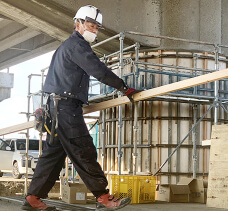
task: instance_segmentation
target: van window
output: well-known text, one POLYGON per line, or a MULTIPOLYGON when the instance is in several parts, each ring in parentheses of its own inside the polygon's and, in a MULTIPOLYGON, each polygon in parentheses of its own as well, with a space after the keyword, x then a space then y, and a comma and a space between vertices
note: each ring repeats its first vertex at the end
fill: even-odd
POLYGON ((0 140, 0 150, 6 150, 6 146, 8 146, 4 141, 0 140))
MULTIPOLYGON (((17 150, 26 150, 26 139, 18 139, 16 143, 17 147, 17 150)), ((39 150, 39 140, 29 140, 29 150, 39 150)), ((44 144, 44 140, 42 145, 43 146, 44 144)))

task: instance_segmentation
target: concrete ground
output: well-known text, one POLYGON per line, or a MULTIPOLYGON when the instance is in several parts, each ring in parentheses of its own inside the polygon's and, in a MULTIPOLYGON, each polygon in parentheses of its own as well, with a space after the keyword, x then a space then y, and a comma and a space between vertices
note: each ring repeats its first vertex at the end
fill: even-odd
POLYGON ((21 210, 19 206, 18 205, 20 204, 17 204, 5 201, 0 200, 0 211, 17 211, 21 210))
MULTIPOLYGON (((156 201, 155 203, 149 204, 137 204, 129 205, 122 209, 124 211, 219 211, 228 210, 228 209, 209 208, 204 204, 188 203, 167 203, 156 201)), ((95 205, 87 205, 87 207, 94 207, 95 209, 95 205)))
MULTIPOLYGON (((127 211, 149 211, 147 210, 154 211, 219 211, 228 210, 228 209, 210 208, 205 205, 206 204, 188 203, 168 203, 156 201, 155 203, 149 204, 138 204, 130 205, 120 210, 127 211)), ((0 198, 0 211, 19 211, 24 198, 23 196, 7 196, 1 195, 0 198)), ((82 211, 91 210, 95 210, 95 205, 93 202, 92 204, 88 203, 85 205, 70 205, 65 203, 60 200, 45 200, 46 203, 49 204, 56 206, 59 210, 66 211, 75 210, 82 211)), ((14 179, 8 175, 5 177, 0 178, 0 182, 6 181, 21 182, 23 181, 23 179, 17 180, 14 179)), ((6 190, 0 190, 0 191, 4 192, 7 190, 4 188, 6 190)))
MULTIPOLYGON (((228 210, 228 209, 208 208, 205 204, 187 203, 170 203, 156 202, 152 204, 142 204, 130 205, 120 210, 127 211, 219 211, 228 210)), ((23 202, 19 200, 15 200, 11 201, 5 198, 0 197, 0 211, 21 211, 20 207, 22 203, 23 202)), ((58 207, 58 210, 65 211, 72 211, 79 210, 83 211, 90 210, 95 210, 95 204, 89 204, 85 205, 73 205, 76 207, 71 207, 59 208, 58 205, 55 207, 58 207)), ((45 203, 49 204, 49 200, 45 203)), ((61 200, 60 203, 62 204, 61 200)))

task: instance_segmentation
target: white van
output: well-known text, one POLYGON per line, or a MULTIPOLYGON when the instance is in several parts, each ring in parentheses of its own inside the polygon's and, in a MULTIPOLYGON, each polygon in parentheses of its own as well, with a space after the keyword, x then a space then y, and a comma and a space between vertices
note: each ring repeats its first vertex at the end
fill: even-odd
MULTIPOLYGON (((26 139, 10 139, 4 140, 0 139, 0 161, 1 159, 0 166, 0 177, 3 176, 3 173, 12 173, 13 177, 18 179, 22 177, 26 172, 26 167, 25 169, 26 161, 26 155, 25 157, 26 149, 26 139)), ((29 175, 33 175, 38 159, 39 149, 39 140, 31 139, 29 141, 28 163, 28 173, 29 175)), ((44 140, 43 142, 42 146, 43 144, 44 146, 44 140)))

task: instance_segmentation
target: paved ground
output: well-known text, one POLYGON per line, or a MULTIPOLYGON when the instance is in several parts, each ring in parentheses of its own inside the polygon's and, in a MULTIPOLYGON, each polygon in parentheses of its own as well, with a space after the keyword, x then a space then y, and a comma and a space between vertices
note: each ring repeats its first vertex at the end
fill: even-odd
POLYGON ((0 200, 0 211, 21 211, 20 207, 18 205, 20 204, 15 204, 8 202, 0 200))
MULTIPOLYGON (((157 203, 149 204, 144 204, 130 205, 122 209, 124 211, 219 211, 228 210, 228 209, 208 208, 205 204, 187 203, 169 203, 155 202, 157 203)), ((58 210, 65 211, 88 211, 95 210, 95 205, 93 204, 81 205, 73 205, 68 207, 67 204, 63 203, 64 202, 58 201, 49 200, 45 203, 54 205, 53 204, 57 205, 58 209, 58 210)), ((0 198, 0 211, 20 211, 21 202, 21 198, 17 199, 13 198, 13 199, 14 200, 10 201, 5 198, 0 198)))
MULTIPOLYGON (((228 209, 208 208, 205 204, 189 203, 172 203, 156 202, 152 204, 144 204, 130 205, 120 210, 127 211, 221 211, 228 210, 228 209)), ((20 196, 0 197, 0 211, 21 211, 21 209, 20 208, 24 197, 20 196)), ((77 205, 70 205, 65 203, 60 200, 47 200, 46 203, 51 205, 55 205, 59 210, 64 211, 76 211, 74 210, 81 211, 94 211, 95 209, 95 204, 77 205)), ((6 177, 8 176, 7 181, 17 181, 17 180, 14 179, 8 175, 6 175, 6 177)), ((3 177, 0 180, 1 181, 5 181, 6 178, 3 177)), ((19 181, 23 181, 25 179, 20 179, 19 181)))

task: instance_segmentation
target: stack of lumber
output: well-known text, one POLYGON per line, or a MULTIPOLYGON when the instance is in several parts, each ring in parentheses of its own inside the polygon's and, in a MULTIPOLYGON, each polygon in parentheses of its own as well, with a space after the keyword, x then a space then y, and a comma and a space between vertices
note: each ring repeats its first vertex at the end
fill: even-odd
POLYGON ((213 125, 212 128, 211 141, 209 170, 208 185, 207 206, 209 207, 224 208, 228 209, 228 125, 213 125))

